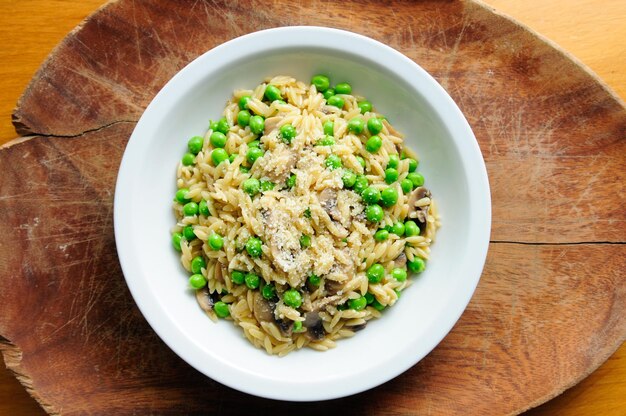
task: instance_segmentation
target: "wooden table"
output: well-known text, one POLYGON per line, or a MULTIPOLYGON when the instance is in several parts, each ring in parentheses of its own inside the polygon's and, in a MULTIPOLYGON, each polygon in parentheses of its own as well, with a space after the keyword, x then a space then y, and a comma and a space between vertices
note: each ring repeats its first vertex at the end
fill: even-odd
MULTIPOLYGON (((487 3, 517 19, 562 46, 598 74, 621 98, 626 99, 626 24, 626 2, 615 0, 608 1, 580 0, 545 2, 534 0, 515 2, 500 0, 489 0, 487 3)), ((39 65, 54 46, 80 21, 102 4, 102 0, 84 0, 80 2, 67 2, 59 0, 24 0, 18 3, 8 2, 0 3, 0 38, 4 41, 0 53, 2 64, 0 68, 0 90, 4 91, 0 104, 0 144, 15 138, 16 134, 11 124, 11 112, 17 99, 39 65)), ((569 415, 592 414, 615 415, 622 414, 626 408, 626 346, 622 346, 610 359, 588 378, 559 397, 532 411, 528 414, 560 414, 569 415)), ((0 414, 42 414, 43 412, 7 370, 1 368, 0 373, 0 414)))

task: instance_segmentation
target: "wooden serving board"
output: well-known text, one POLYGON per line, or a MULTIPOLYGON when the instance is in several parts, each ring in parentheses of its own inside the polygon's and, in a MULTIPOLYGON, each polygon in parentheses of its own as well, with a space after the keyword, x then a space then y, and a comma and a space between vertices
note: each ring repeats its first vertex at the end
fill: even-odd
POLYGON ((0 167, 5 175, 0 184, 0 236, 0 344, 6 363, 47 412, 64 414, 201 413, 237 414, 246 410, 270 414, 370 413, 399 414, 515 414, 549 400, 593 371, 626 339, 626 217, 624 184, 626 172, 626 110, 623 103, 589 72, 530 31, 473 1, 384 2, 348 0, 325 2, 198 1, 194 2, 121 0, 104 6, 70 34, 47 59, 20 100, 13 119, 20 138, 0 149, 0 167), (453 330, 432 353, 404 374, 375 389, 343 399, 305 404, 272 401, 253 397, 222 386, 191 368, 160 341, 137 309, 124 282, 116 254, 111 217, 115 179, 126 142, 145 106, 173 74, 201 53, 236 36, 271 27, 300 24, 338 27, 367 35, 396 48, 425 68, 448 90, 470 122, 487 163, 493 199, 492 240, 485 270, 473 299, 453 330))

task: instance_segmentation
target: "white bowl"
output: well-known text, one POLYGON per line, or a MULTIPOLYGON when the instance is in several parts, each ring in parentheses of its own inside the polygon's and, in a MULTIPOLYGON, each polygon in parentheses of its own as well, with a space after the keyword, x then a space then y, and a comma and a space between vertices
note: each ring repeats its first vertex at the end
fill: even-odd
POLYGON ((357 393, 384 383, 408 369, 430 352, 453 327, 468 303, 479 280, 486 256, 490 232, 490 194, 485 165, 475 138, 462 113, 440 85, 424 70, 402 54, 379 42, 350 32, 318 27, 286 27, 257 32, 232 40, 209 51, 192 62, 170 80, 149 105, 136 126, 125 151, 117 180, 114 209, 115 233, 119 257, 127 283, 138 306, 152 327, 168 346, 190 365, 215 380, 236 389, 262 397, 295 401, 331 399, 357 393), (189 137, 205 133, 210 118, 217 119, 235 88, 254 88, 267 76, 286 74, 307 82, 316 73, 328 74, 333 82, 349 81, 355 93, 366 97, 406 135, 406 144, 419 155, 421 171, 439 206, 442 222, 426 271, 404 292, 401 300, 352 338, 338 341, 336 348, 325 352, 303 349, 280 359, 253 347, 244 337, 240 328, 227 321, 212 323, 201 310, 187 287, 187 274, 179 263, 179 255, 172 249, 169 230, 176 221, 170 206, 175 192, 175 171, 189 137))

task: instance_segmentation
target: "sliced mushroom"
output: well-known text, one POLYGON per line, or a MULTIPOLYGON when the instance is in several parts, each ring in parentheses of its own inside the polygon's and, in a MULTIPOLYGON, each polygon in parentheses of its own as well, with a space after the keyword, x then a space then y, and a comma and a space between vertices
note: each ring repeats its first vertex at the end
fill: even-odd
POLYGON ((279 329, 284 336, 289 337, 292 335, 293 329, 293 321, 280 319, 275 320, 275 321, 279 329))
POLYGON ((407 258, 405 253, 403 250, 394 261, 394 267, 397 268, 403 268, 405 267, 407 262, 407 258))
POLYGON ((325 335, 325 331, 323 325, 322 320, 317 311, 313 311, 305 314, 304 317, 305 319, 302 325, 307 328, 306 336, 313 340, 318 340, 323 339, 325 335))
POLYGON ((255 292, 254 295, 253 313, 258 322, 274 322, 274 308, 272 304, 262 296, 259 292, 255 292))
POLYGON ((337 221, 341 221, 341 214, 337 206, 337 191, 331 188, 325 188, 319 195, 319 202, 322 207, 329 215, 333 220, 337 221))
POLYGON ((215 303, 219 300, 218 294, 210 294, 208 287, 204 287, 204 288, 196 291, 195 295, 199 305, 205 312, 211 312, 215 303))
POLYGON ((343 289, 344 285, 344 283, 332 280, 325 280, 325 288, 328 295, 335 295, 343 289))
POLYGON ((420 207, 416 207, 416 203, 423 198, 427 197, 429 198, 431 197, 431 193, 427 188, 423 187, 419 187, 412 191, 408 202, 409 208, 408 217, 417 219, 421 223, 425 223, 426 221, 430 204, 425 205, 420 207))

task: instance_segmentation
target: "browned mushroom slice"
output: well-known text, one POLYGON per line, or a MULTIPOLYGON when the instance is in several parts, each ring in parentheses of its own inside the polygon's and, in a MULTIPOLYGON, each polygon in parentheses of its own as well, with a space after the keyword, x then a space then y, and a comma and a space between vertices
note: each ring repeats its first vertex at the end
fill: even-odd
POLYGON ((404 251, 398 255, 394 261, 394 268, 403 268, 405 267, 407 262, 407 258, 405 253, 404 251))
POLYGON ((253 296, 253 313, 258 322, 274 322, 274 310, 273 306, 270 302, 263 298, 259 292, 255 292, 253 296))
POLYGON ((423 198, 427 197, 429 198, 431 197, 431 193, 427 188, 423 187, 419 187, 412 191, 408 201, 409 208, 408 217, 416 219, 421 223, 425 223, 427 218, 430 203, 426 205, 420 207, 416 207, 416 203, 423 198))
POLYGON ((322 207, 329 215, 333 220, 337 221, 341 221, 341 213, 337 207, 337 191, 331 188, 325 188, 319 195, 319 200, 322 207))
POLYGON ((328 295, 335 295, 344 288, 344 283, 332 280, 328 280, 325 280, 325 289, 328 295))
POLYGON ((280 319, 275 320, 275 321, 279 329, 283 336, 288 337, 292 336, 293 330, 293 321, 280 319))
POLYGON ((208 288, 209 287, 204 287, 204 288, 196 291, 195 295, 199 305, 205 312, 212 312, 214 304, 219 300, 217 294, 210 294, 208 288))
POLYGON ((312 311, 314 312, 309 312, 304 315, 305 321, 304 319, 303 326, 307 328, 306 334, 309 339, 314 340, 318 340, 323 339, 326 333, 324 329, 322 320, 317 311, 312 311))
POLYGON ((342 298, 343 297, 338 295, 334 295, 332 296, 328 296, 321 298, 317 299, 311 303, 310 311, 316 310, 318 311, 323 309, 330 305, 336 305, 342 298))

